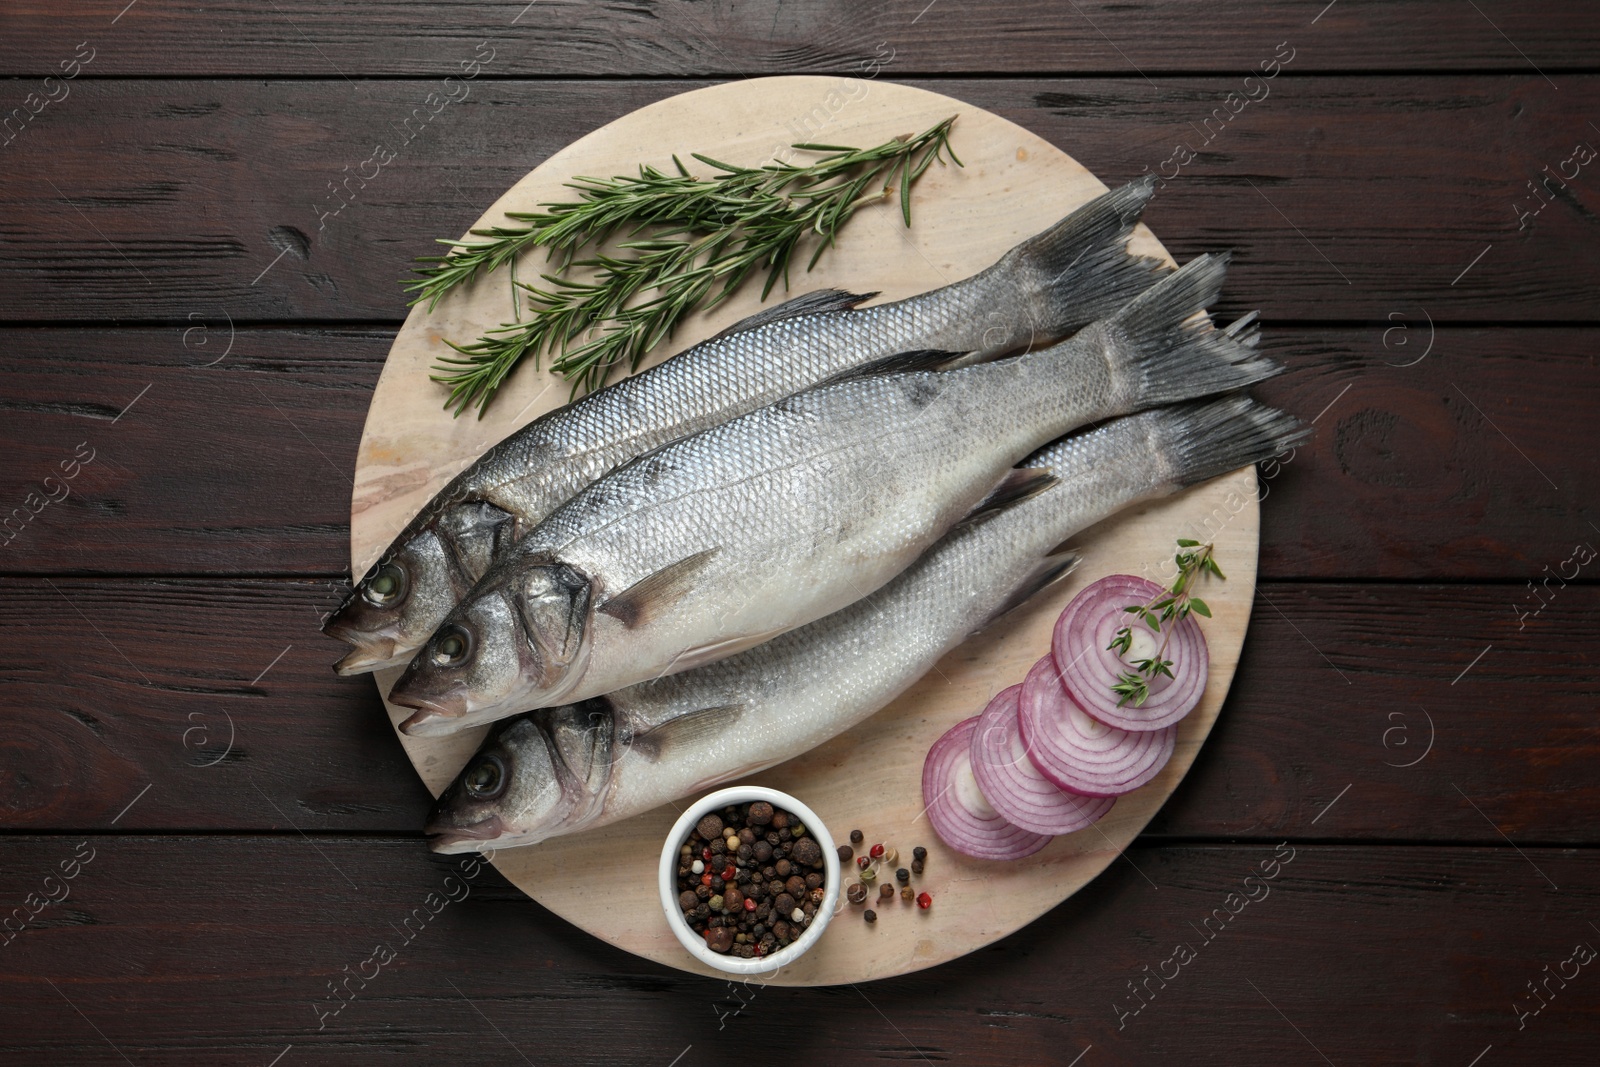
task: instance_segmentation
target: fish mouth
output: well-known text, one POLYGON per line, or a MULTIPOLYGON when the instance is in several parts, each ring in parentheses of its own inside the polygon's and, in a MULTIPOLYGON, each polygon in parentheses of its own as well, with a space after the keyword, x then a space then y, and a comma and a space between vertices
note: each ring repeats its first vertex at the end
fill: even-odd
POLYGON ((443 736, 457 730, 469 712, 464 695, 453 694, 445 699, 448 703, 418 697, 398 699, 391 695, 390 702, 414 709, 412 714, 400 724, 399 730, 408 736, 443 736))
MULTIPOLYGON (((382 638, 376 643, 364 647, 359 645, 347 653, 332 666, 336 674, 346 677, 369 673, 386 667, 395 666, 405 661, 405 654, 396 651, 394 638, 382 638)), ((343 640, 349 640, 340 635, 333 634, 343 640)))
POLYGON ((497 840, 509 831, 499 814, 493 814, 480 821, 464 826, 456 826, 435 830, 432 824, 424 830, 428 837, 429 848, 436 853, 449 854, 477 851, 480 843, 497 840))

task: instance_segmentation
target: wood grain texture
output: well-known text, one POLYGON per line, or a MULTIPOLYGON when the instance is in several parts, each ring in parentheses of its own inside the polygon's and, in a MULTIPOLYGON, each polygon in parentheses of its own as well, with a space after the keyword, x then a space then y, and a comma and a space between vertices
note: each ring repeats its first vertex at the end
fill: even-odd
MULTIPOLYGON (((1577 844, 1591 841, 1600 813, 1593 651, 1600 639, 1600 588, 1553 583, 1544 613, 1519 621, 1514 605, 1531 603, 1526 587, 1504 585, 1262 584, 1232 695, 1190 776, 1147 831, 1159 838, 1303 838, 1444 841, 1504 845, 1501 830, 1519 842, 1577 844)), ((287 581, 70 579, 0 579, 0 623, 8 728, 0 753, 0 822, 9 827, 105 829, 141 788, 153 787, 115 826, 126 830, 229 829, 418 833, 429 804, 366 678, 337 678, 328 667, 341 647, 316 633, 319 616, 337 600, 325 583, 287 581), (294 646, 261 678, 256 678, 289 644, 294 646), (230 753, 227 713, 237 737, 230 753)))
MULTIPOLYGON (((82 441, 98 455, 70 485, 72 496, 39 512, 0 551, 0 570, 28 574, 347 574, 349 478, 371 392, 394 332, 388 328, 237 328, 215 313, 159 328, 0 328, 0 449, 10 458, 0 476, 0 513, 20 506, 82 441)), ((1261 575, 1270 579, 1530 580, 1569 557, 1575 542, 1596 539, 1587 502, 1600 493, 1600 469, 1570 431, 1600 406, 1599 330, 1576 328, 1441 328, 1431 333, 1422 308, 1411 307, 1366 329, 1269 325, 1262 344, 1289 370, 1257 391, 1265 400, 1316 422, 1316 436, 1286 464, 1265 470, 1261 575)))
POLYGON ((7 5, 6 33, 28 46, 7 49, 0 74, 57 74, 56 60, 89 38, 99 50, 90 69, 94 75, 449 75, 477 40, 491 40, 500 51, 492 70, 519 75, 748 75, 782 73, 856 73, 873 61, 911 74, 982 72, 1027 74, 1087 71, 1122 74, 1248 70, 1286 38, 1308 49, 1304 67, 1314 70, 1540 69, 1550 72, 1592 64, 1600 36, 1580 6, 1549 2, 1466 5, 1439 0, 1390 0, 1384 3, 1262 4, 1238 0, 1194 0, 1174 19, 1172 3, 1092 0, 1071 4, 1026 0, 970 4, 905 0, 863 6, 842 0, 774 0, 711 6, 678 0, 596 4, 459 2, 446 5, 417 0, 366 3, 284 0, 265 6, 241 1, 140 4, 120 15, 127 0, 55 5, 30 0, 7 5))
MULTIPOLYGON (((405 305, 395 282, 436 235, 458 235, 509 186, 549 154, 609 120, 700 83, 679 81, 477 81, 460 104, 444 104, 435 83, 376 81, 149 81, 87 80, 42 113, 5 149, 9 179, 0 190, 0 318, 28 321, 235 319, 399 319, 405 305), (377 144, 395 157, 372 176, 377 144)), ((1112 184, 1147 172, 1177 174, 1146 214, 1180 260, 1228 246, 1238 250, 1226 311, 1259 306, 1270 319, 1381 321, 1392 311, 1423 307, 1438 321, 1594 321, 1600 245, 1594 238, 1597 182, 1577 178, 1529 220, 1535 200, 1526 183, 1572 159, 1573 145, 1600 137, 1587 126, 1595 76, 1561 75, 1561 92, 1532 74, 1430 77, 1276 78, 1267 96, 1226 119, 1243 78, 972 80, 933 82, 939 91, 1002 115, 1058 146, 1112 184), (1184 140, 1199 153, 1181 169, 1174 151, 1184 140)), ((850 109, 824 94, 772 115, 757 156, 801 137, 848 138, 850 109)))
MULTIPOLYGON (((848 988, 801 990, 734 984, 672 972, 615 950, 543 911, 485 869, 469 881, 411 841, 168 837, 5 838, 0 901, 18 907, 83 841, 94 857, 67 886, 71 893, 0 949, 0 977, 15 1024, 0 1034, 0 1053, 11 1063, 266 1064, 293 1045, 280 1063, 520 1063, 514 1045, 533 1063, 724 1063, 748 1055, 752 1044, 802 1051, 818 1062, 1065 1063, 1091 1045, 1086 1062, 1228 1064, 1373 1063, 1468 1063, 1489 1044, 1502 1062, 1584 1063, 1600 1029, 1590 965, 1520 1027, 1514 1007, 1537 1004, 1526 989, 1583 944, 1600 944, 1588 921, 1600 904, 1600 854, 1587 850, 1287 846, 1273 868, 1274 846, 1137 847, 1084 892, 1016 935, 935 971, 848 988), (1128 984, 1159 972, 1138 1015, 1128 984), (1181 943, 1195 952, 1186 966, 1165 965, 1181 943), (394 953, 387 966, 368 963, 379 945, 394 953), (348 982, 337 1001, 328 986, 348 982)), ((936 907, 925 914, 887 916, 879 922, 947 922, 936 907)))

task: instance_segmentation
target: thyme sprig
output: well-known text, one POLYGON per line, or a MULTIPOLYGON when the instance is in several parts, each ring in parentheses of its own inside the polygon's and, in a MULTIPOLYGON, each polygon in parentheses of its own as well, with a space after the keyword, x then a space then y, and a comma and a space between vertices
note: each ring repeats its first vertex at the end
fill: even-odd
MULTIPOLYGON (((1176 559, 1178 574, 1172 585, 1145 603, 1125 607, 1124 611, 1135 615, 1163 638, 1161 644, 1153 656, 1132 661, 1133 670, 1120 672, 1111 692, 1119 696, 1118 708, 1131 700, 1136 708, 1148 700, 1150 684, 1161 676, 1172 678, 1172 661, 1164 657, 1174 627, 1192 613, 1207 618, 1211 617, 1209 606, 1190 591, 1198 578, 1209 573, 1224 581, 1226 577, 1214 559, 1214 544, 1179 538, 1176 559)), ((1128 655, 1132 642, 1131 627, 1125 626, 1117 630, 1107 648, 1123 656, 1128 655)))
POLYGON ((514 290, 526 295, 528 316, 498 326, 466 345, 448 342, 458 355, 441 357, 432 379, 451 387, 447 404, 457 415, 475 405, 481 414, 511 370, 525 357, 552 353, 551 368, 574 383, 573 393, 600 388, 619 364, 632 369, 694 309, 721 303, 758 269, 766 270, 763 300, 788 273, 804 241, 816 240, 805 269, 810 271, 858 209, 897 194, 906 227, 911 225, 910 188, 934 162, 962 164, 948 144, 954 116, 919 134, 902 136, 868 150, 807 142, 792 147, 821 156, 801 166, 781 159, 758 167, 738 167, 697 153, 691 156, 715 172, 709 177, 694 177, 675 155, 675 173, 641 165, 638 177, 578 178, 569 183, 578 200, 540 205, 543 211, 507 214, 517 224, 472 230, 483 241, 440 241, 453 249, 443 256, 422 257, 406 289, 431 311, 447 293, 539 246, 548 249, 553 264, 541 284, 513 281, 514 290), (614 251, 578 256, 618 236, 614 251), (588 272, 586 277, 569 276, 574 267, 588 272))

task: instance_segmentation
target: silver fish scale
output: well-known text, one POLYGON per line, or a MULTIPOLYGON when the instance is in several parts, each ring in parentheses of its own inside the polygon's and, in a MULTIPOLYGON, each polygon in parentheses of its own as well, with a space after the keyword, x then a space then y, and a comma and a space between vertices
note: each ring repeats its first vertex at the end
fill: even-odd
POLYGON ((741 415, 872 360, 917 347, 967 351, 993 342, 995 328, 984 325, 1009 309, 995 303, 997 286, 975 284, 960 285, 895 303, 857 310, 803 315, 706 341, 663 363, 574 402, 503 441, 476 463, 450 495, 457 499, 479 496, 530 521, 537 521, 610 469, 652 448, 741 415))
POLYGON ((708 547, 720 549, 700 585, 704 598, 725 610, 742 611, 743 601, 770 589, 776 572, 808 571, 815 587, 842 586, 861 596, 906 562, 988 491, 1002 472, 1033 445, 1064 429, 1060 411, 1078 407, 1057 396, 1062 371, 1057 360, 1037 357, 952 371, 905 374, 846 381, 791 398, 671 444, 588 487, 517 545, 516 557, 558 557, 598 580, 604 593, 612 596, 652 573, 708 547), (1058 389, 1028 389, 1044 377, 1047 363, 1058 389), (847 569, 860 565, 862 588, 847 569))
POLYGON ((903 691, 989 619, 1039 564, 1044 554, 1081 529, 1135 501, 1169 489, 1170 465, 1162 458, 1162 441, 1148 431, 1159 416, 1144 415, 1120 420, 1051 446, 1032 461, 1051 468, 1063 479, 1060 485, 972 526, 955 531, 875 594, 831 615, 720 662, 621 690, 609 698, 619 717, 640 731, 702 708, 740 704, 743 710, 735 726, 664 759, 648 760, 626 752, 616 767, 600 822, 610 822, 805 751, 863 720, 903 691))

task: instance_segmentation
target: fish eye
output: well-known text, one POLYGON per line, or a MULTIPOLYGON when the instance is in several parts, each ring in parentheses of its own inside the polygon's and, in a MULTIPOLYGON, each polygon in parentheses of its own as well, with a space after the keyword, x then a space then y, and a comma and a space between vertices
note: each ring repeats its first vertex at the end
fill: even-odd
POLYGON ((463 785, 469 795, 478 800, 492 800, 498 797, 504 790, 507 780, 501 760, 492 754, 479 757, 463 776, 463 785))
POLYGON ((445 628, 435 640, 432 659, 435 664, 442 667, 451 667, 459 665, 468 657, 472 648, 471 634, 464 628, 458 625, 452 625, 445 628))
POLYGON ((405 571, 393 562, 384 565, 370 581, 365 584, 362 595, 370 604, 380 607, 392 606, 404 597, 406 590, 405 571))

